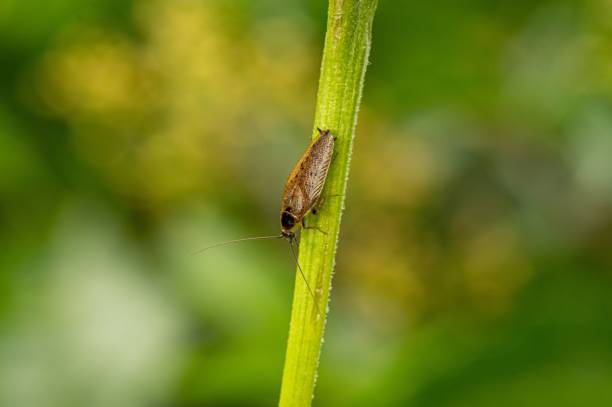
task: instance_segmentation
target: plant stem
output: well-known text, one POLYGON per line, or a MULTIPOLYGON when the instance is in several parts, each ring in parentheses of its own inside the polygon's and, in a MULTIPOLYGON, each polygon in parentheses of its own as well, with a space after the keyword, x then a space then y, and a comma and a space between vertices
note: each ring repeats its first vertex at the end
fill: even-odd
POLYGON ((326 201, 317 216, 309 216, 308 222, 327 232, 325 234, 315 229, 302 231, 299 254, 299 262, 310 285, 315 292, 316 305, 301 276, 297 273, 288 342, 279 405, 283 407, 294 406, 310 406, 312 399, 324 329, 340 225, 356 123, 370 47, 372 22, 378 0, 330 0, 329 4, 327 28, 317 100, 313 137, 319 135, 315 128, 328 129, 337 137, 335 145, 335 158, 330 168, 322 195, 326 201))

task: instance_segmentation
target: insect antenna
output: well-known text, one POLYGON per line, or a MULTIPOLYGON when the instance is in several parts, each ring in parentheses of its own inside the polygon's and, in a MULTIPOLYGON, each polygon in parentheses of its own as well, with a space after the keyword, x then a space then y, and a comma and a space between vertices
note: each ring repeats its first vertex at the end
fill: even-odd
POLYGON ((289 238, 288 241, 292 255, 303 279, 312 297, 312 298, 317 310, 317 314, 320 315, 321 313, 313 291, 311 288, 299 263, 298 258, 295 252, 293 245, 294 238, 289 238))
POLYGON ((199 254, 213 248, 241 242, 243 241, 256 240, 279 239, 284 237, 281 235, 273 235, 271 236, 266 236, 250 237, 231 240, 226 241, 214 244, 194 252, 193 255, 199 254))

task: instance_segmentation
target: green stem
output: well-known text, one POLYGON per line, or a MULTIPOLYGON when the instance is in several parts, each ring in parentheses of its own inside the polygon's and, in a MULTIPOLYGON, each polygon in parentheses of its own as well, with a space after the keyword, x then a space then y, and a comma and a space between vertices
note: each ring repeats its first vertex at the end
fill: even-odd
MULTIPOLYGON (((329 171, 323 195, 325 202, 317 216, 309 216, 308 221, 328 233, 325 234, 313 228, 302 232, 299 254, 299 262, 310 285, 315 290, 317 305, 313 300, 301 276, 297 274, 287 350, 279 406, 310 406, 313 394, 327 311, 327 306, 335 257, 356 123, 370 47, 372 22, 378 0, 330 0, 329 4, 327 30, 323 55, 315 118, 315 128, 330 129, 337 138, 335 145, 336 156, 329 171)), ((317 131, 313 129, 313 137, 317 136, 317 131)))

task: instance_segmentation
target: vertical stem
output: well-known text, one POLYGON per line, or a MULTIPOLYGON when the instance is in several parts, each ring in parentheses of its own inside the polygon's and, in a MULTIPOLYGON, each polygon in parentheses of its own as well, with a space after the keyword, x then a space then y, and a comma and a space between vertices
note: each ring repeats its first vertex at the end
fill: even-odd
MULTIPOLYGON (((310 216, 308 221, 328 233, 310 229, 302 232, 300 245, 299 262, 311 287, 315 290, 316 306, 301 276, 296 275, 296 281, 285 364, 280 397, 280 406, 311 406, 325 324, 340 225, 356 123, 370 47, 372 22, 378 0, 330 0, 326 35, 317 100, 315 119, 315 128, 330 129, 337 138, 335 146, 335 158, 330 168, 323 193, 325 200, 320 212, 315 216, 310 216)), ((318 134, 313 128, 313 138, 318 134)))

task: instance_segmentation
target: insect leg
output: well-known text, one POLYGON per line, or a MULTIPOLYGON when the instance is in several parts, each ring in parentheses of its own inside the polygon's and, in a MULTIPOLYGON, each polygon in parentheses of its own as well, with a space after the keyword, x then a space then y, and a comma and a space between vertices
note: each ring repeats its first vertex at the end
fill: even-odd
POLYGON ((327 198, 332 198, 341 196, 341 194, 332 194, 334 195, 320 196, 319 198, 311 210, 312 215, 317 215, 321 208, 324 204, 327 198))
POLYGON ((338 155, 338 151, 334 151, 332 155, 331 162, 330 160, 330 165, 334 163, 335 160, 338 155))
POLYGON ((326 235, 329 234, 318 226, 307 226, 306 223, 305 219, 302 219, 302 227, 304 230, 311 229, 317 230, 322 233, 326 235))

